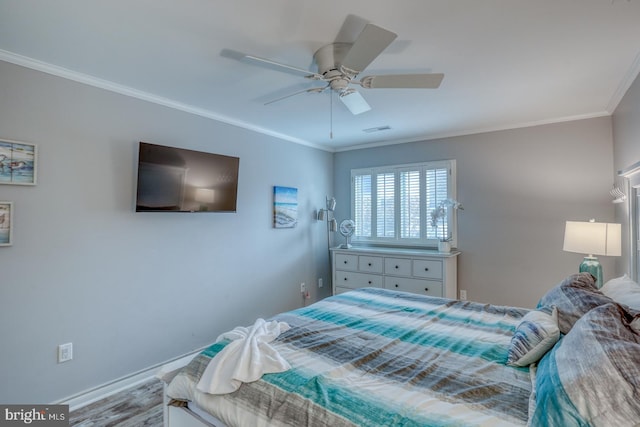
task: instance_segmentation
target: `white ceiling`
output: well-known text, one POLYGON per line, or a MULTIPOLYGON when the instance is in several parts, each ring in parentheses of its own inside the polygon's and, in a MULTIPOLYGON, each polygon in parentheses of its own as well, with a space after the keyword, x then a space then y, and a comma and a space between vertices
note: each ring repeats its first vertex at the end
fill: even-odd
POLYGON ((350 147, 411 141, 606 115, 611 114, 640 69, 640 1, 634 0, 269 0, 0 0, 0 59, 213 118, 300 143, 337 151, 350 147), (312 57, 317 49, 335 40, 348 16, 351 33, 368 21, 397 33, 398 37, 361 75, 377 74, 441 72, 446 75, 439 89, 359 89, 373 110, 354 116, 333 96, 333 114, 330 94, 303 93, 269 105, 263 103, 294 91, 322 85, 297 76, 220 56, 222 49, 233 49, 315 72, 312 57), (362 130, 386 125, 392 129, 368 134, 362 130))

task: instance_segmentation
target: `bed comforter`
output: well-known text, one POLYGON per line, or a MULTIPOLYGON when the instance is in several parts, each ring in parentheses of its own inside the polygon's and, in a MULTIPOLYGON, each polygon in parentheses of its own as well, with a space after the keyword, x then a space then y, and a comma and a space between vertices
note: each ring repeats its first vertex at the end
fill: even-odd
POLYGON ((222 395, 211 395, 196 390, 196 385, 209 362, 229 341, 221 341, 207 348, 176 376, 167 388, 168 397, 182 401, 194 402, 230 426, 423 426, 485 426, 526 425, 531 389, 530 369, 506 366, 510 340, 526 309, 489 305, 368 288, 333 296, 307 307, 277 315, 272 319, 289 323, 291 329, 280 335, 271 345, 292 365, 291 369, 282 373, 264 375, 260 380, 244 384, 235 392, 222 395))

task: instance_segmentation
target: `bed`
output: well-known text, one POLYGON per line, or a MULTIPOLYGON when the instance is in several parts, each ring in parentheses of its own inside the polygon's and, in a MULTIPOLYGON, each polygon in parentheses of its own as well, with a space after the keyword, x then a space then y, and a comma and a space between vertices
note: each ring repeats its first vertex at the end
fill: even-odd
POLYGON ((292 367, 284 372, 266 374, 256 381, 241 384, 236 391, 220 394, 203 393, 196 386, 214 357, 231 343, 226 339, 217 341, 192 359, 185 367, 166 376, 165 396, 170 405, 165 414, 168 426, 333 426, 522 426, 529 425, 570 426, 595 425, 635 426, 640 420, 640 313, 596 290, 593 277, 585 273, 569 276, 547 293, 534 310, 431 297, 376 288, 359 289, 325 299, 309 306, 274 316, 272 320, 290 325, 270 344, 292 367))

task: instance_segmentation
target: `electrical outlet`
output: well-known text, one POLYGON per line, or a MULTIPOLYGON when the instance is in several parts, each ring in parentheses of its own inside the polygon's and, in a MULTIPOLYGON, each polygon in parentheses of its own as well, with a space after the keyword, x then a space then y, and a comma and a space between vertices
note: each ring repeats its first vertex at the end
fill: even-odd
POLYGON ((460 300, 465 301, 467 300, 467 291, 465 290, 460 290, 460 300))
POLYGON ((73 344, 71 343, 66 343, 58 346, 58 363, 61 363, 69 361, 73 359, 73 344))
POLYGON ((306 294, 306 285, 303 281, 300 285, 300 292, 304 294, 305 292, 306 294))
POLYGON ((319 288, 323 288, 323 280, 322 278, 318 278, 318 286, 319 288))

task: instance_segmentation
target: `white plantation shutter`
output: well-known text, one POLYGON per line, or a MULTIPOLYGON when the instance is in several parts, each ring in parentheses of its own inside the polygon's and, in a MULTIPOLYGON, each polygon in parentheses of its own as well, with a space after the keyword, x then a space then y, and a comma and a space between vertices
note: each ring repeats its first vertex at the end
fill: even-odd
POLYGON ((355 236, 371 237, 372 228, 371 225, 371 205, 372 199, 371 186, 372 174, 362 174, 354 177, 353 182, 353 186, 352 197, 355 209, 354 212, 353 219, 356 225, 355 236))
POLYGON ((420 245, 434 246, 440 236, 456 237, 451 216, 445 219, 444 227, 440 222, 437 230, 431 226, 431 211, 443 200, 455 197, 455 160, 442 161, 356 170, 352 170, 352 217, 357 225, 353 240, 365 242, 422 246, 420 245))
POLYGON ((395 237, 395 173, 377 173, 376 178, 377 207, 376 228, 378 237, 395 237))
POLYGON ((400 189, 400 238, 420 238, 421 232, 421 210, 420 202, 421 198, 420 183, 420 170, 418 169, 399 171, 400 189))
POLYGON ((427 237, 431 239, 441 238, 449 235, 449 223, 448 218, 444 222, 444 227, 441 220, 438 224, 438 229, 434 228, 431 223, 431 211, 436 208, 440 202, 450 197, 448 190, 448 179, 449 173, 447 168, 434 168, 427 170, 425 175, 426 195, 426 209, 429 213, 428 224, 427 237))

